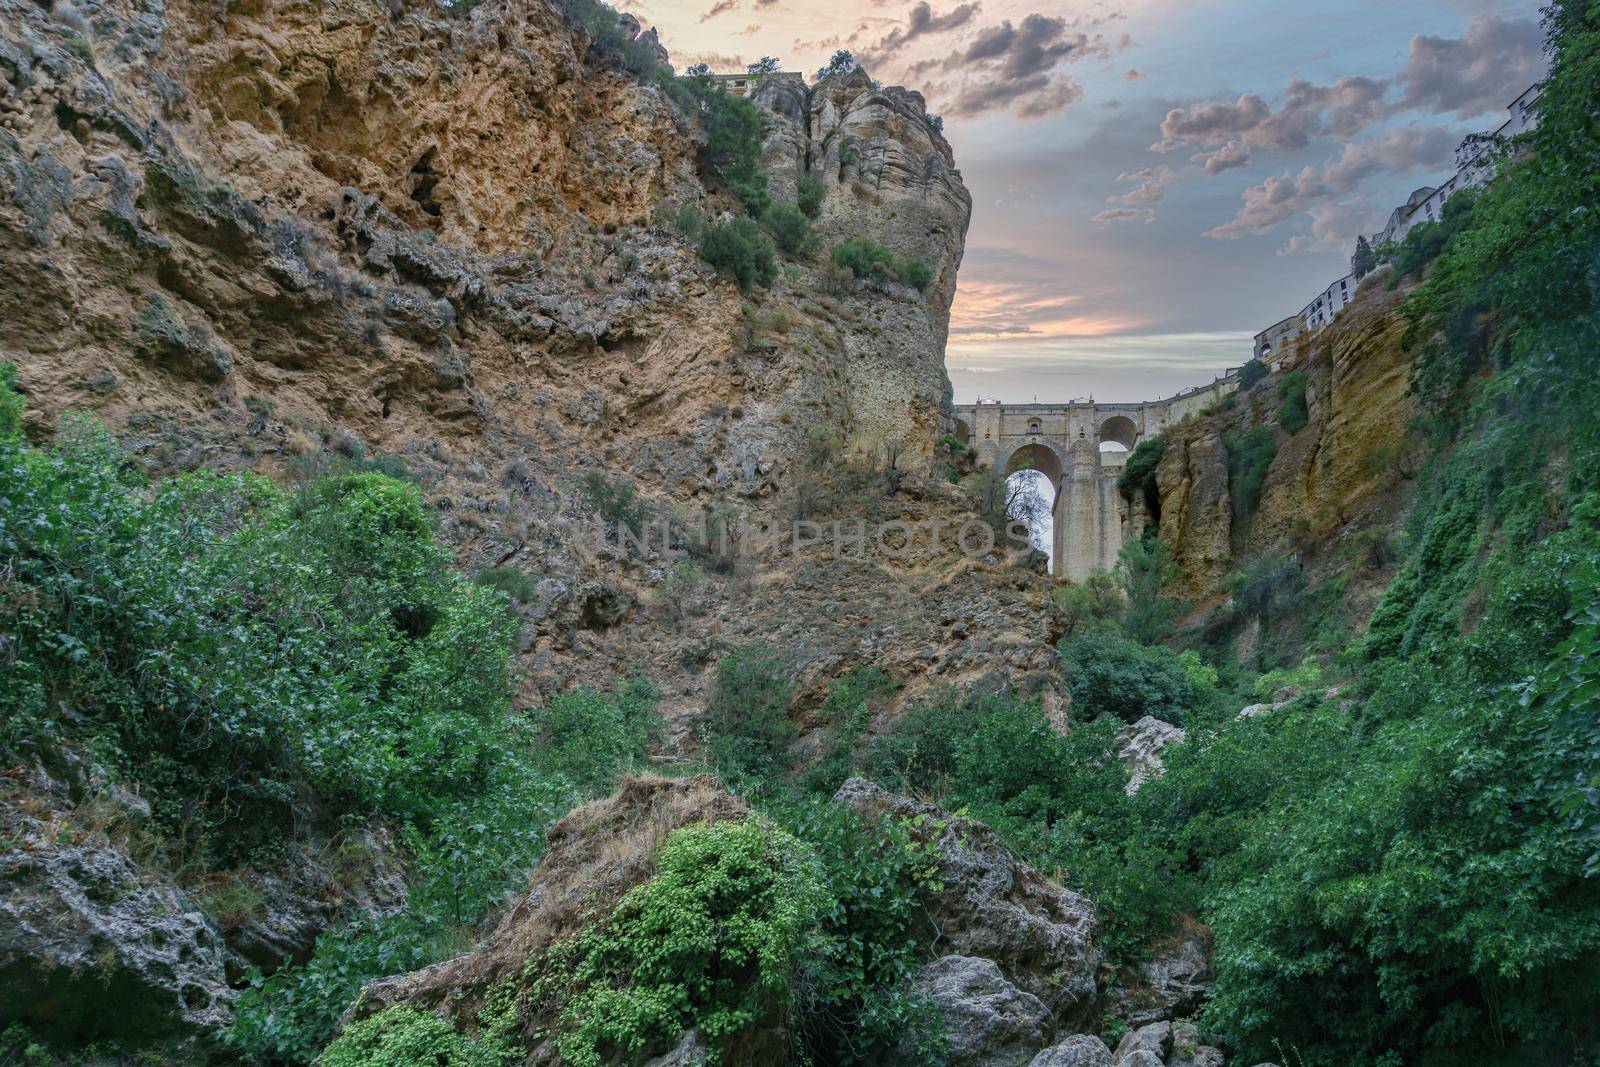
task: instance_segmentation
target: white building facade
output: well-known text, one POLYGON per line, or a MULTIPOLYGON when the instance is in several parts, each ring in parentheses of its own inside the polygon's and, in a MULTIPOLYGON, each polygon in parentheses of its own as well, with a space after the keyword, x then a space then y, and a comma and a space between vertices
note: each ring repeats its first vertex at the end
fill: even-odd
MULTIPOLYGON (((1456 172, 1439 187, 1425 186, 1414 191, 1403 204, 1393 210, 1383 230, 1370 238, 1374 247, 1385 243, 1402 241, 1411 229, 1424 222, 1438 221, 1442 217, 1445 203, 1456 193, 1466 188, 1481 186, 1494 177, 1496 158, 1486 144, 1469 158, 1461 162, 1456 172)), ((1353 274, 1347 274, 1316 295, 1297 315, 1281 320, 1255 336, 1254 357, 1277 370, 1294 340, 1302 334, 1322 330, 1354 297, 1358 282, 1353 274)), ((1508 107, 1508 119, 1493 132, 1496 138, 1510 138, 1531 130, 1537 123, 1537 102, 1542 86, 1537 83, 1519 95, 1508 107)))

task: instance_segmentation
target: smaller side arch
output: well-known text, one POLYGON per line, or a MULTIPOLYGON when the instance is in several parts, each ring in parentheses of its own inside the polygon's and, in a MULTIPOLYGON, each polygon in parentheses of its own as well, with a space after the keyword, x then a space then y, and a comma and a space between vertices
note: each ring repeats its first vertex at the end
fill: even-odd
POLYGON ((1103 446, 1108 443, 1120 445, 1122 449, 1130 451, 1135 447, 1139 436, 1138 426, 1132 419, 1124 415, 1113 415, 1102 422, 1098 431, 1099 444, 1103 446))

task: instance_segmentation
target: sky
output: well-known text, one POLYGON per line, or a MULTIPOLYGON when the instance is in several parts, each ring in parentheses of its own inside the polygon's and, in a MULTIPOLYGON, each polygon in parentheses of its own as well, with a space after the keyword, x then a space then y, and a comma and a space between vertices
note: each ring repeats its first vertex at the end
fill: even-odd
POLYGON ((1496 0, 1225 0, 623 0, 618 6, 657 28, 677 67, 701 61, 724 73, 767 55, 811 76, 838 47, 852 50, 875 79, 921 91, 940 116, 975 205, 953 311, 946 361, 958 401, 1153 400, 1208 381, 1251 356, 1251 335, 1298 309, 1344 272, 1358 232, 1374 233, 1413 189, 1448 178, 1462 137, 1500 125, 1506 104, 1544 74, 1537 4, 1496 0))

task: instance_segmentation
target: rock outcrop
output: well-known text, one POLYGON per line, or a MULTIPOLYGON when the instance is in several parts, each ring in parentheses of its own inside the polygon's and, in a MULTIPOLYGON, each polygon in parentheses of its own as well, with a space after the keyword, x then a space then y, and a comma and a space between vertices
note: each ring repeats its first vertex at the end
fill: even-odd
POLYGON ((1052 1038, 1055 1028, 1051 1012, 1038 998, 1017 988, 1003 977, 998 967, 991 960, 954 955, 941 957, 924 967, 920 992, 937 1006, 949 1045, 949 1063, 954 1067, 1024 1067, 1031 1062, 1038 1049, 1052 1038))
POLYGON ((1185 730, 1148 715, 1119 730, 1117 737, 1117 754, 1129 771, 1130 777, 1125 789, 1128 795, 1134 794, 1145 782, 1160 775, 1163 769, 1162 752, 1167 746, 1182 743, 1186 738, 1185 730))
POLYGON ((1415 457, 1409 426, 1415 408, 1409 389, 1411 359, 1400 342, 1406 323, 1398 308, 1404 293, 1386 290, 1381 273, 1363 283, 1356 298, 1326 330, 1301 338, 1287 362, 1289 371, 1305 374, 1308 423, 1292 436, 1278 427, 1280 373, 1169 430, 1157 477, 1160 494, 1160 533, 1182 571, 1174 593, 1193 602, 1205 603, 1221 596, 1225 577, 1239 562, 1268 554, 1296 553, 1314 577, 1345 568, 1363 532, 1390 533, 1401 523, 1414 495, 1415 457), (1250 514, 1236 514, 1228 458, 1228 442, 1252 427, 1267 427, 1278 441, 1257 505, 1250 514))
POLYGON ((937 807, 893 794, 862 778, 846 780, 834 799, 874 821, 888 815, 907 826, 907 832, 938 847, 940 876, 935 886, 924 891, 923 904, 938 933, 933 947, 941 952, 993 960, 1008 981, 1043 1001, 1063 1034, 1087 1030, 1098 1020, 1101 953, 1095 940, 1096 920, 1092 902, 1047 880, 1042 874, 1016 859, 990 827, 950 815, 937 807))

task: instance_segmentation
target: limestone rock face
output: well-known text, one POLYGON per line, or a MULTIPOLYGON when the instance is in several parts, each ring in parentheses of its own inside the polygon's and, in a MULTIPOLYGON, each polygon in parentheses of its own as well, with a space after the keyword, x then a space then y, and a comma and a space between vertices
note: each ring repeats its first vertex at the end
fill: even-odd
POLYGON ((1302 337, 1288 360, 1288 370, 1306 375, 1309 423, 1291 436, 1276 424, 1283 374, 1271 375, 1215 412, 1201 414, 1170 429, 1157 476, 1161 505, 1159 532, 1183 570, 1174 594, 1195 603, 1220 597, 1223 579, 1243 561, 1269 554, 1297 554, 1314 578, 1348 566, 1353 539, 1368 529, 1383 533, 1397 529, 1414 496, 1415 458, 1406 428, 1415 409, 1409 390, 1410 360, 1400 342, 1406 323, 1398 308, 1406 292, 1388 292, 1373 278, 1360 288, 1356 300, 1324 331, 1302 337), (1228 440, 1252 427, 1267 427, 1277 444, 1256 508, 1250 515, 1234 514, 1228 465, 1228 440))
POLYGON ((1101 954, 1095 939, 1096 920, 1092 902, 1048 881, 1039 872, 1015 859, 990 827, 949 815, 940 808, 893 794, 862 778, 846 780, 834 799, 875 820, 886 814, 902 820, 919 820, 909 832, 939 844, 940 888, 926 891, 923 902, 940 933, 940 945, 959 955, 985 958, 997 964, 1006 979, 1045 1003, 1062 1032, 1087 1029, 1098 1019, 1101 954))
POLYGON ((924 967, 919 987, 925 996, 939 1007, 941 1020, 947 1034, 951 1067, 1021 1067, 1031 1063, 1039 1049, 1050 1041, 1055 1028, 1050 1012, 1039 999, 1008 983, 992 961, 963 956, 943 956, 924 967))
POLYGON ((81 1041, 100 1034, 163 1036, 179 1033, 189 1040, 211 1041, 231 1022, 233 991, 226 982, 224 945, 216 929, 185 893, 140 869, 128 856, 113 848, 87 845, 14 850, 0 856, 0 997, 6 1018, 19 1019, 45 1036, 81 1041))
POLYGON ((1075 1035, 1039 1053, 1031 1062, 1029 1067, 1114 1067, 1111 1052, 1099 1038, 1092 1035, 1075 1035))
POLYGON ((1160 775, 1162 768, 1161 754, 1168 745, 1183 743, 1187 734, 1182 729, 1147 715, 1120 730, 1117 737, 1118 756, 1129 769, 1130 779, 1125 788, 1127 795, 1133 795, 1147 781, 1160 775))
POLYGON ((760 82, 750 99, 770 112, 764 159, 774 200, 792 200, 798 176, 807 172, 821 179, 825 192, 823 211, 815 226, 825 250, 850 237, 865 236, 885 245, 900 258, 920 258, 933 270, 933 280, 924 298, 879 303, 880 328, 851 344, 848 366, 855 414, 875 433, 908 442, 918 452, 935 427, 948 385, 942 361, 949 312, 971 213, 971 199, 956 168, 950 146, 930 124, 922 94, 898 87, 877 86, 860 70, 826 78, 809 89, 797 79, 770 78, 760 82), (935 362, 917 357, 934 350, 942 356, 935 362))

